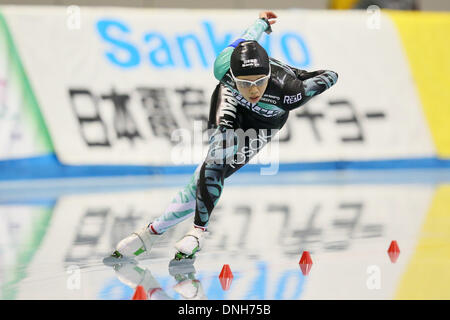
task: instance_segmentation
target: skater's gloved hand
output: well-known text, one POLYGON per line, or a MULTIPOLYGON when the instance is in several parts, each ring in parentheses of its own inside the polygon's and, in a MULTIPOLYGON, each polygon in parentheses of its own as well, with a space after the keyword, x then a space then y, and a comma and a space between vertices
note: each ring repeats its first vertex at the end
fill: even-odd
POLYGON ((259 13, 259 18, 262 19, 267 19, 270 25, 275 24, 276 22, 277 15, 274 12, 270 11, 263 11, 259 13))
POLYGON ((266 30, 264 31, 268 34, 270 34, 272 32, 271 25, 277 22, 276 21, 277 16, 274 12, 270 11, 263 11, 259 13, 259 18, 264 20, 269 24, 266 30))

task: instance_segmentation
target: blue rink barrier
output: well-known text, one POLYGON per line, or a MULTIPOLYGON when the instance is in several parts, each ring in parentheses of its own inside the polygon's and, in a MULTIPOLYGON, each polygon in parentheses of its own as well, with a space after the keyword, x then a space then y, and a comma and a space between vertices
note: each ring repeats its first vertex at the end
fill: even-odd
MULTIPOLYGON (((55 154, 23 159, 6 160, 0 161, 0 180, 46 179, 51 178, 104 177, 157 175, 189 174, 194 172, 196 165, 158 166, 116 165, 65 165, 60 163, 55 154)), ((335 161, 313 162, 279 163, 278 172, 300 171, 353 170, 428 169, 437 169, 450 168, 450 159, 441 159, 434 157, 426 158, 394 159, 362 161, 335 161)), ((264 165, 248 164, 238 171, 240 172, 253 173, 259 172, 263 168, 269 168, 269 165, 264 165)))

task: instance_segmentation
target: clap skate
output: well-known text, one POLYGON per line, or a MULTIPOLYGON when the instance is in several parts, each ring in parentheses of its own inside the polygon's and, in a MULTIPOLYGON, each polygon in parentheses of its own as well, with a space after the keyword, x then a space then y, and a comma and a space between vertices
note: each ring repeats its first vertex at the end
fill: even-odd
POLYGON ((122 259, 132 259, 148 254, 152 247, 155 242, 161 239, 161 235, 151 233, 149 228, 150 227, 146 226, 127 237, 119 242, 116 247, 116 250, 112 253, 111 258, 122 259))
POLYGON ((206 236, 207 236, 208 232, 200 228, 193 227, 182 239, 175 244, 175 248, 179 251, 175 255, 174 260, 177 261, 187 260, 191 260, 195 259, 196 253, 202 249, 204 245, 204 241, 206 236))

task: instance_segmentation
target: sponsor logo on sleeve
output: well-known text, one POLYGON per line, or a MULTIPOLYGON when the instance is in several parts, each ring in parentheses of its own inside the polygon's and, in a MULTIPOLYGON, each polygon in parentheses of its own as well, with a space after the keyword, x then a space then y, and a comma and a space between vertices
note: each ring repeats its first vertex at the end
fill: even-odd
POLYGON ((283 102, 286 104, 292 104, 297 102, 301 100, 302 98, 301 92, 296 95, 292 95, 288 96, 286 95, 285 94, 283 102))

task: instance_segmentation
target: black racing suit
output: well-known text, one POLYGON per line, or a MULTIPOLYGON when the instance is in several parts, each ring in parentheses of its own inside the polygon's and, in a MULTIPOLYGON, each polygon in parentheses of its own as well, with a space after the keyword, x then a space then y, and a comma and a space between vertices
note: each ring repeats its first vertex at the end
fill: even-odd
POLYGON ((223 190, 224 180, 248 162, 281 129, 286 122, 290 111, 303 105, 313 97, 323 92, 336 83, 338 76, 336 72, 325 70, 310 72, 291 67, 270 57, 271 75, 266 89, 260 100, 255 105, 247 101, 239 94, 229 68, 229 61, 230 51, 239 44, 239 40, 227 48, 228 52, 220 55, 216 60, 215 68, 218 60, 223 73, 215 72, 216 76, 221 81, 216 87, 212 96, 210 110, 208 126, 216 129, 210 140, 210 145, 208 154, 200 170, 196 193, 195 226, 206 227, 213 209, 220 197, 223 190), (237 129, 247 130, 254 129, 257 134, 245 139, 235 133, 237 129), (258 143, 252 143, 251 139, 256 139, 258 143), (227 61, 229 69, 225 71, 227 61))
POLYGON ((211 214, 223 190, 224 180, 248 162, 271 140, 287 121, 290 111, 299 107, 315 96, 323 92, 336 83, 338 77, 335 72, 322 70, 311 72, 294 68, 274 59, 270 58, 271 75, 266 89, 260 100, 255 104, 246 101, 240 94, 230 73, 230 56, 234 49, 243 40, 258 40, 260 36, 268 27, 268 23, 259 18, 240 38, 222 51, 216 59, 214 65, 214 74, 219 83, 212 94, 208 126, 215 132, 211 134, 208 153, 204 162, 198 166, 188 184, 176 194, 163 214, 151 223, 152 233, 162 233, 194 214, 194 226, 206 228, 211 214))

